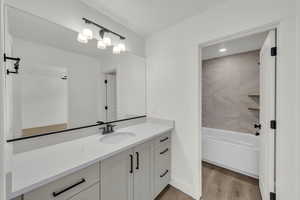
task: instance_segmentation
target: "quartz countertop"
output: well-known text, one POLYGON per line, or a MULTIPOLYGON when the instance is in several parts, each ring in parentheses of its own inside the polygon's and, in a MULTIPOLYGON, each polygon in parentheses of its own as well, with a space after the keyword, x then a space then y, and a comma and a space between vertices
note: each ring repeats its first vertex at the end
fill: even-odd
POLYGON ((141 144, 165 133, 172 130, 174 127, 167 124, 163 124, 150 122, 140 124, 119 129, 115 132, 127 132, 134 133, 135 137, 130 138, 111 144, 107 144, 100 141, 102 137, 106 137, 101 134, 94 135, 42 148, 23 153, 15 154, 12 158, 12 191, 10 195, 10 200, 18 196, 26 193, 44 185, 72 173, 112 156, 118 153, 129 149, 137 145, 141 144))

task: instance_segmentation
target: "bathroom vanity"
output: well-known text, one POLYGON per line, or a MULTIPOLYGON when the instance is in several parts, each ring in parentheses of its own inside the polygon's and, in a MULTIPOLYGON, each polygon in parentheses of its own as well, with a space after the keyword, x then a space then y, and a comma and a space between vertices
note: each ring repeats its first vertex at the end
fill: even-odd
POLYGON ((172 123, 164 124, 149 122, 119 129, 114 133, 106 135, 95 135, 60 144, 23 153, 13 156, 12 189, 9 199, 39 200, 43 199, 48 200, 109 200, 115 199, 124 200, 152 200, 170 183, 171 163, 171 132, 173 128, 172 123))

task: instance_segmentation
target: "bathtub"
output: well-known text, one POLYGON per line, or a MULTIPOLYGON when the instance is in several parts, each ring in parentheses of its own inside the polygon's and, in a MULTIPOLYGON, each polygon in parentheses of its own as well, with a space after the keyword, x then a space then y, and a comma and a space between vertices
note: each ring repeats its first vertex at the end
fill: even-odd
POLYGON ((243 174, 251 177, 258 178, 259 156, 259 137, 249 134, 231 131, 217 129, 207 128, 202 128, 202 160, 209 163, 243 174))

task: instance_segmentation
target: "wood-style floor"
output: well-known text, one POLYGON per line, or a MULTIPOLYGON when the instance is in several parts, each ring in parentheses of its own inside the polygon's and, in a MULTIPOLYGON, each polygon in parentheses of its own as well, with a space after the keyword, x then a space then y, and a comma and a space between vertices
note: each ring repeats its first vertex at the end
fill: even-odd
MULTIPOLYGON (((261 200, 258 183, 258 180, 245 176, 238 174, 228 170, 211 165, 207 163, 203 163, 202 176, 202 180, 203 186, 202 187, 203 195, 202 200, 261 200)), ((170 186, 155 200, 193 200, 192 198, 178 190, 170 186)))

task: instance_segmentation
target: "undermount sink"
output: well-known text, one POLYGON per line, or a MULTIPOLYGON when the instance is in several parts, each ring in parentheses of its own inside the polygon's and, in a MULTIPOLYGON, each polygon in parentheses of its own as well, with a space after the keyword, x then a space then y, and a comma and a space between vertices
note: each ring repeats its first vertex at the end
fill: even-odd
POLYGON ((125 140, 127 140, 136 136, 134 133, 128 132, 116 132, 114 133, 113 133, 103 136, 100 140, 101 143, 110 144, 117 144, 124 141, 125 140))

